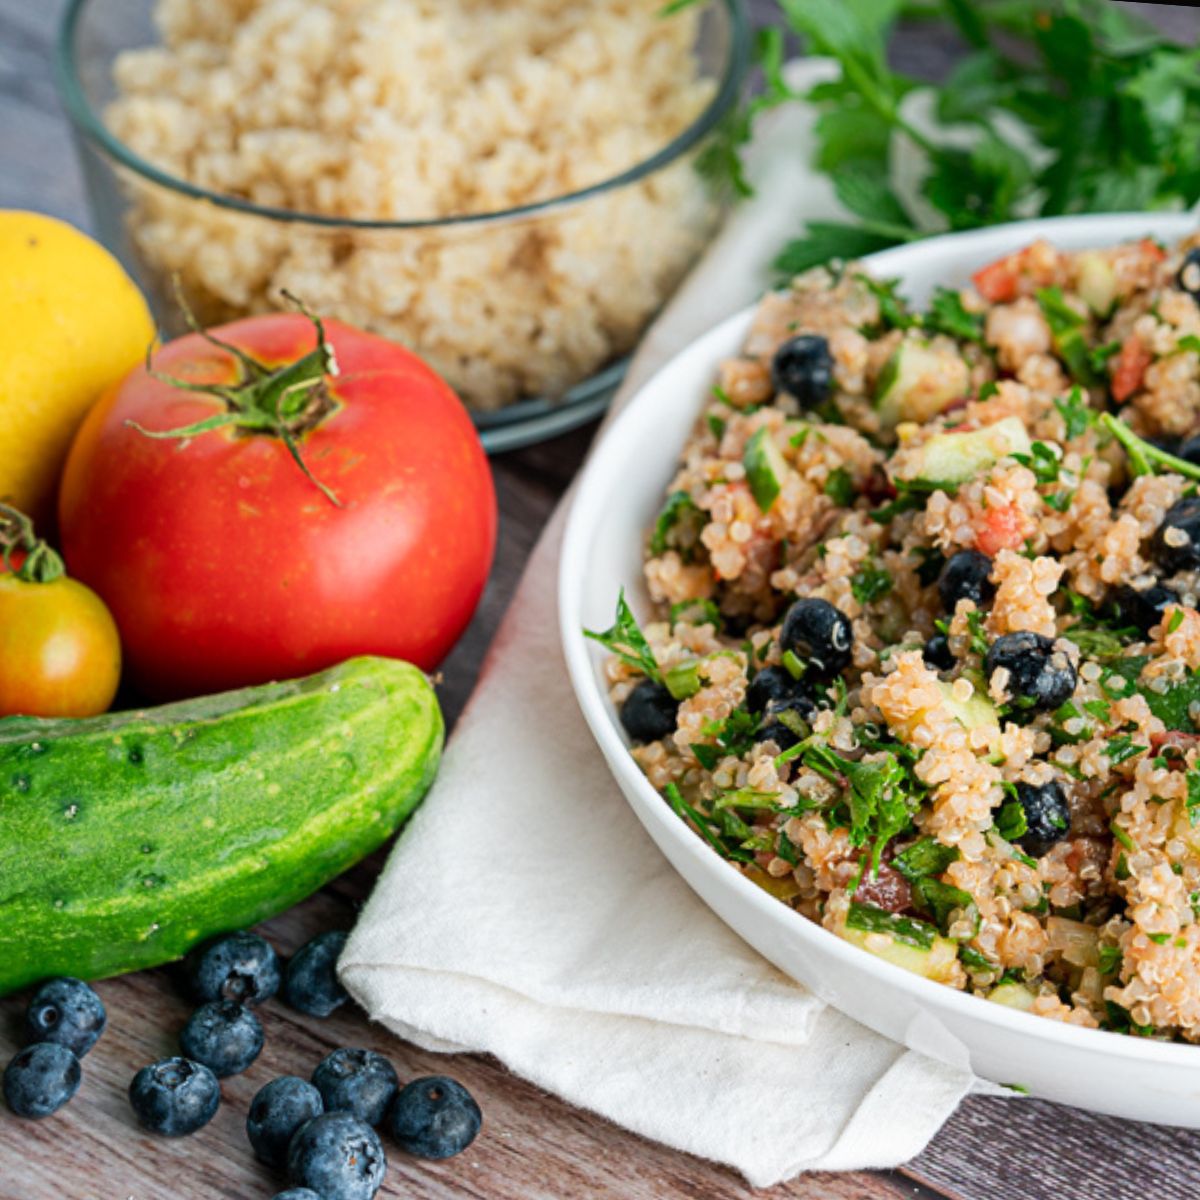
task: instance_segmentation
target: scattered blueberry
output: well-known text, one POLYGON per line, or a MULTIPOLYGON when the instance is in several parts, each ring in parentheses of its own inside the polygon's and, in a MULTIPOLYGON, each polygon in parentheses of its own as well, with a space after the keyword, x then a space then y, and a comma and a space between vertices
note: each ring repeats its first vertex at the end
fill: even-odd
POLYGON ((1157 561, 1170 573, 1200 568, 1200 495, 1193 495, 1179 500, 1167 510, 1159 527, 1154 534, 1151 543, 1151 552, 1157 561))
POLYGON ((130 1103, 140 1124, 149 1131, 172 1137, 189 1135, 207 1124, 216 1113, 220 1100, 220 1089, 216 1077, 208 1067, 181 1057, 172 1057, 145 1067, 136 1074, 129 1087, 130 1103))
POLYGON ((382 1181, 386 1170, 386 1156, 375 1130, 349 1112, 332 1112, 317 1117, 305 1123, 294 1135, 288 1149, 287 1168, 290 1181, 315 1192, 324 1200, 372 1200, 382 1181))
POLYGON ((768 666, 757 672, 746 691, 746 706, 751 713, 761 713, 784 708, 803 708, 807 702, 808 709, 815 709, 810 685, 804 680, 796 680, 783 666, 768 666))
POLYGON ((1192 248, 1186 255, 1176 276, 1176 284, 1179 289, 1190 295, 1200 303, 1200 248, 1192 248))
POLYGON ((784 619, 780 636, 781 650, 793 652, 814 678, 829 680, 840 673, 851 661, 853 634, 850 621, 842 611, 824 599, 806 598, 797 601, 790 607, 784 619))
POLYGON ((1027 827, 1026 833, 1016 839, 1017 844, 1034 857, 1041 857, 1055 844, 1068 837, 1070 830, 1070 809, 1066 795, 1058 783, 1052 781, 1041 785, 1020 782, 1016 784, 1017 799, 1024 811, 1027 827))
POLYGON ((285 968, 281 996, 293 1008, 308 1015, 322 1018, 327 1017, 349 999, 348 994, 337 979, 336 968, 338 959, 347 941, 347 933, 340 931, 332 931, 317 936, 307 943, 294 955, 285 968))
POLYGON ((1109 612, 1113 621, 1121 625, 1133 625, 1142 635, 1148 635, 1151 628, 1161 622, 1164 609, 1169 605, 1180 603, 1179 593, 1166 586, 1156 583, 1142 590, 1138 590, 1129 585, 1122 585, 1115 589, 1109 603, 1109 612))
POLYGON ((54 1113, 71 1099, 80 1086, 81 1070, 78 1058, 69 1047, 57 1043, 43 1042, 31 1045, 18 1052, 5 1069, 3 1077, 3 1094, 8 1107, 18 1117, 39 1119, 54 1113))
POLYGON ((936 671, 950 670, 955 666, 956 660, 951 650, 947 636, 941 633, 935 633, 925 643, 923 649, 923 660, 925 665, 936 671))
POLYGON ((479 1106, 467 1089, 453 1079, 435 1076, 414 1080, 399 1093, 389 1115, 388 1129, 401 1148, 411 1154, 430 1159, 449 1158, 465 1150, 480 1132, 482 1116, 479 1106))
POLYGON ((310 1083, 293 1075, 273 1079, 260 1089, 251 1102, 246 1121, 247 1136, 257 1158, 266 1165, 280 1167, 286 1166, 288 1145, 299 1127, 324 1112, 324 1104, 319 1091, 310 1083))
POLYGON ((620 712, 621 723, 633 741, 645 743, 652 742, 669 735, 675 730, 679 702, 673 698, 666 687, 647 678, 635 686, 623 703, 620 712))
POLYGON ((1076 668, 1064 650, 1056 646, 1051 638, 1031 632, 1024 631, 1001 636, 993 642, 986 656, 985 668, 988 681, 998 669, 1005 669, 1009 674, 1004 690, 1017 709, 1053 710, 1063 703, 1073 694, 1077 681, 1076 668))
POLYGON ((228 1000, 254 1006, 271 997, 279 990, 281 974, 277 955, 269 943, 258 935, 247 932, 237 932, 208 942, 189 953, 184 964, 189 987, 196 1000, 202 1003, 219 1000, 228 1000))
POLYGON ((980 610, 995 596, 995 587, 990 580, 992 561, 988 556, 976 550, 959 550, 948 559, 938 579, 938 591, 945 612, 953 614, 959 599, 971 599, 980 610))
POLYGON ((1183 441, 1176 447, 1168 452, 1195 465, 1200 465, 1200 435, 1193 435, 1183 441))
POLYGON ((346 1111, 375 1127, 381 1122, 399 1087, 398 1077, 390 1062, 382 1055, 370 1050, 353 1048, 338 1048, 320 1062, 312 1074, 312 1082, 321 1094, 327 1112, 346 1111))
POLYGON ((775 743, 781 752, 791 749, 801 740, 799 734, 780 722, 775 721, 763 725, 756 731, 753 740, 756 744, 768 741, 775 743))
POLYGON ((180 1034, 180 1048, 186 1057, 207 1067, 219 1078, 235 1075, 244 1071, 256 1060, 262 1049, 264 1041, 263 1029, 258 1017, 249 1009, 230 1000, 205 1003, 192 1014, 180 1034))
POLYGON ((95 1044, 105 1029, 107 1018, 104 1005, 93 989, 78 978, 64 977, 51 980, 41 986, 33 996, 26 1011, 25 1030, 27 1043, 51 1042, 68 1047, 78 1058, 83 1058, 95 1044))
POLYGON ((834 384, 834 362, 827 339, 821 335, 801 334, 782 343, 774 353, 771 369, 774 390, 792 395, 804 409, 817 408, 829 400, 834 384))
POLYGON ((319 1194, 308 1188, 304 1187, 298 1188, 290 1188, 283 1192, 277 1194, 271 1200, 324 1200, 319 1194))

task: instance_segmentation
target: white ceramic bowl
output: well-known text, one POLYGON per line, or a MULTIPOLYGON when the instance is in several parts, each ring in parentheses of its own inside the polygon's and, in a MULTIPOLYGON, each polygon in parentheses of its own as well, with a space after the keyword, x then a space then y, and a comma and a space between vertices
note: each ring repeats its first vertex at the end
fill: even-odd
MULTIPOLYGON (((559 602, 562 641, 571 678, 581 709, 623 793, 650 836, 697 894, 734 930, 774 964, 839 1009, 893 1040, 954 1065, 969 1065, 979 1076, 998 1083, 1022 1085, 1038 1096, 1132 1119, 1200 1128, 1200 1048, 1078 1028, 1012 1010, 912 975, 861 950, 800 916, 741 876, 676 817, 636 767, 602 680, 603 649, 582 637, 580 628, 607 628, 622 585, 636 613, 643 616, 649 608, 641 570, 641 542, 675 470, 677 455, 713 382, 718 361, 737 352, 753 314, 749 309, 723 322, 663 367, 636 395, 604 435, 581 477, 566 530, 560 567, 559 602)), ((1032 221, 933 239, 879 253, 865 260, 878 277, 899 277, 908 299, 923 305, 936 284, 961 285, 982 265, 1041 236, 1068 250, 1111 244, 1149 234, 1170 241, 1195 227, 1194 217, 1132 213, 1032 221)))

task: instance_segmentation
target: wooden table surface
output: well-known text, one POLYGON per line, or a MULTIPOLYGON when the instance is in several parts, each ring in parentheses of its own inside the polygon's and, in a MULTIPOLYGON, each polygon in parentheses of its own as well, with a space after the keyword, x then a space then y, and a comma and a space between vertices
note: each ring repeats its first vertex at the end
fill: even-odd
MULTIPOLYGON (((97 985, 110 1013, 109 1031, 85 1062, 85 1085, 66 1111, 42 1123, 22 1123, 0 1110, 0 1200, 265 1200, 282 1186, 254 1162, 242 1126, 250 1097, 266 1080, 284 1072, 307 1075, 318 1060, 337 1045, 365 1045, 390 1055, 402 1078, 438 1071, 455 1075, 475 1093, 485 1112, 485 1131, 467 1153, 443 1164, 428 1164, 394 1153, 381 1197, 414 1199, 472 1196, 493 1200, 556 1200, 563 1197, 661 1198, 692 1197, 713 1200, 753 1195, 734 1172, 662 1148, 548 1096, 484 1057, 435 1057, 396 1040, 351 1011, 324 1022, 302 1018, 276 1002, 265 1006, 266 1049, 249 1073, 224 1083, 222 1108, 211 1125, 192 1138, 174 1142, 144 1136, 134 1124, 124 1093, 137 1067, 171 1052, 188 1011, 165 968, 97 985)), ((1200 1180, 1200 1134, 1125 1123, 1039 1102, 969 1099, 921 1156, 895 1171, 805 1177, 762 1194, 767 1197, 877 1199, 901 1197, 1036 1200, 1107 1200, 1120 1192, 1151 1195, 1157 1200, 1193 1200, 1200 1180)), ((88 219, 81 183, 51 79, 50 46, 62 0, 0 0, 0 206, 43 210, 86 227, 88 219)), ((502 456, 494 464, 502 514, 496 567, 480 613, 445 667, 443 701, 451 721, 458 713, 536 536, 577 469, 595 430, 591 427, 540 446, 502 456)), ((286 953, 322 929, 349 926, 382 861, 379 855, 265 929, 286 953)), ((928 77, 943 71, 957 48, 917 27, 903 33, 897 53, 903 68, 928 77)), ((16 1049, 21 999, 0 1001, 0 1061, 16 1049)), ((1195 37, 1200 25, 1196 10, 1179 7, 1157 12, 1183 35, 1195 37)), ((770 0, 751 0, 764 15, 770 0)))

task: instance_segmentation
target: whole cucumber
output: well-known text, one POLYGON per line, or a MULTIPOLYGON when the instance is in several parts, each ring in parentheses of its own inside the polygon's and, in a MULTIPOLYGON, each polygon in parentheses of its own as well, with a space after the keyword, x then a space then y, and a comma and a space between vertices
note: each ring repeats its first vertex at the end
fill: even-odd
POLYGON ((380 845, 421 801, 437 770, 445 730, 436 697, 426 675, 405 662, 361 657, 305 679, 230 692, 152 709, 74 720, 0 719, 0 995, 48 976, 102 977, 170 961, 212 934, 247 926, 296 904, 380 845))

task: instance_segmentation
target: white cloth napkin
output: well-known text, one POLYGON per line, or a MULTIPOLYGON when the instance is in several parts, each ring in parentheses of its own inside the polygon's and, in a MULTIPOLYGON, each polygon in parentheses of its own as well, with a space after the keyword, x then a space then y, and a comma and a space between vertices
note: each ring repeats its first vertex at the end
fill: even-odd
MULTIPOLYGON (((736 1168, 757 1187, 807 1171, 891 1166, 917 1154, 973 1085, 972 1075, 895 1045, 829 1008, 758 956, 701 903, 657 851, 623 801, 576 706, 557 641, 556 568, 565 510, 561 506, 539 542, 450 745, 437 784, 395 848, 341 960, 341 978, 366 1011, 397 1034, 428 1049, 492 1053, 521 1077, 643 1135, 736 1168)), ((735 215, 644 342, 617 404, 664 360, 722 317, 752 301, 766 287, 770 258, 805 218, 837 211, 827 183, 807 170, 812 117, 795 106, 775 113, 752 152, 757 197, 735 215)), ((821 64, 806 64, 796 84, 810 83, 821 64)))

